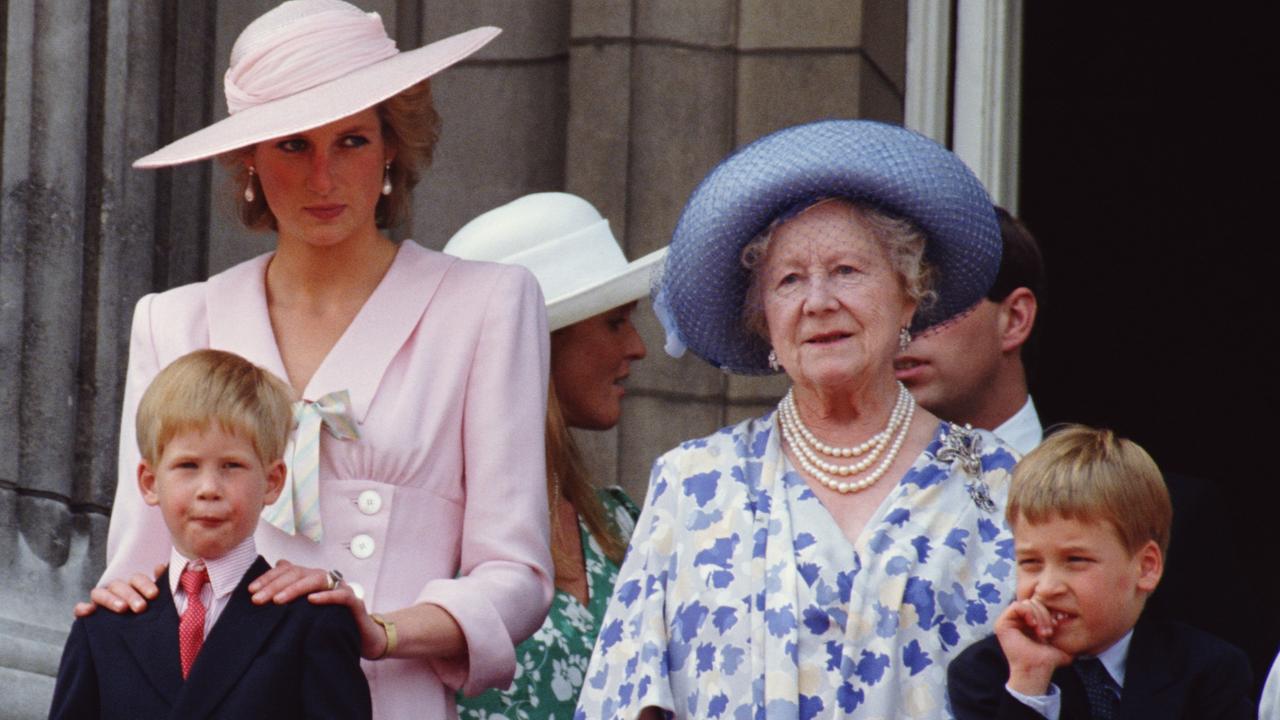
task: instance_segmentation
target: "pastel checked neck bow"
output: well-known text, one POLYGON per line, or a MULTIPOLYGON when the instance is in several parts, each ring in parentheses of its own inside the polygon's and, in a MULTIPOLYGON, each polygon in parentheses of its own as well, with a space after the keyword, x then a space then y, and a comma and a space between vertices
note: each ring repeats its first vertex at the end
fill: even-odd
POLYGON ((285 451, 285 460, 288 469, 284 487, 279 498, 262 512, 263 519, 290 535, 301 533, 315 542, 320 542, 323 535, 319 504, 319 465, 320 431, 322 426, 334 437, 340 440, 359 440, 360 434, 351 411, 351 401, 347 389, 329 393, 312 402, 302 400, 293 403, 295 430, 285 451))

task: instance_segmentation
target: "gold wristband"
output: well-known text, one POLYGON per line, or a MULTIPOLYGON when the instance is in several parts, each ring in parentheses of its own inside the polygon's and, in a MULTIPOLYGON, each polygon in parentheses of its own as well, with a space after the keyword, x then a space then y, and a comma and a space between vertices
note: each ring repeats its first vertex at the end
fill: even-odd
POLYGON ((379 614, 371 613, 370 618, 376 623, 383 628, 386 636, 386 644, 383 652, 378 656, 370 659, 375 660, 380 660, 389 656, 395 649, 397 645, 397 633, 395 623, 379 614))

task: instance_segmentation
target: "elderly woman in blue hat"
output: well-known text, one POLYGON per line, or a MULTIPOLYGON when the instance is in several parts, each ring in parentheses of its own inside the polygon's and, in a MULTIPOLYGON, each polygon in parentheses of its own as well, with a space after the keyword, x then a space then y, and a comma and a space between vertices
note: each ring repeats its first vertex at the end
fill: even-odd
POLYGON ((991 434, 945 423, 918 407, 893 374, 893 357, 912 335, 952 319, 980 300, 997 272, 1001 239, 990 199, 968 169, 951 153, 912 131, 867 121, 828 121, 785 129, 741 149, 718 166, 693 193, 674 234, 655 304, 668 332, 668 352, 686 347, 718 368, 741 375, 785 372, 793 385, 774 411, 670 450, 654 463, 648 495, 590 664, 579 707, 581 717, 937 718, 946 716, 945 667, 954 654, 987 632, 1013 592, 1012 541, 1001 512, 1014 455, 991 434))

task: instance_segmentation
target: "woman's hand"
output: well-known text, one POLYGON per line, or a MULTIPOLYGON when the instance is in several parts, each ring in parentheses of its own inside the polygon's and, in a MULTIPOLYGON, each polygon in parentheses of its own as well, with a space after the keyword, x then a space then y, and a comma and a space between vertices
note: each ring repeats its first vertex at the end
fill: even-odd
MULTIPOLYGON (((387 632, 370 617, 364 604, 347 583, 341 582, 331 589, 329 572, 322 570, 297 566, 281 559, 274 567, 250 583, 249 588, 254 603, 263 605, 271 601, 281 605, 305 594, 313 604, 336 604, 348 606, 361 633, 361 656, 369 660, 386 656, 387 632)), ((448 612, 434 604, 423 603, 385 614, 386 619, 396 624, 399 641, 391 657, 459 657, 465 655, 467 647, 461 628, 448 612)))
POLYGON ((75 617, 84 617, 93 613, 99 605, 117 613, 124 614, 127 610, 138 614, 146 610, 148 600, 154 600, 160 593, 155 581, 165 572, 166 564, 159 564, 154 570, 154 579, 142 573, 136 573, 127 580, 116 579, 101 587, 94 588, 91 592, 91 602, 82 602, 75 605, 73 610, 75 617))
POLYGON ((325 570, 301 567, 282 559, 273 567, 250 583, 248 587, 253 602, 260 605, 269 603, 284 604, 304 595, 312 595, 329 591, 331 582, 329 572, 325 570))
POLYGON ((332 579, 328 571, 294 565, 286 560, 280 560, 275 566, 251 582, 248 588, 253 595, 252 599, 255 604, 275 603, 285 604, 305 594, 312 604, 334 604, 347 606, 356 622, 361 636, 361 656, 366 659, 380 658, 385 654, 387 636, 383 628, 371 619, 364 604, 347 583, 341 582, 331 588, 332 579))
POLYGON ((1054 670, 1071 662, 1073 657, 1051 644, 1056 624, 1051 613, 1046 606, 1037 599, 1032 598, 1013 602, 1000 616, 995 623, 995 634, 1008 662, 1010 670, 1009 687, 1025 695, 1043 695, 1047 693, 1054 670))
POLYGON ((388 636, 384 629, 371 618, 363 601, 358 598, 350 586, 344 582, 340 582, 334 589, 311 593, 307 599, 314 604, 337 604, 347 606, 356 622, 361 638, 361 657, 370 660, 383 658, 386 654, 388 636))

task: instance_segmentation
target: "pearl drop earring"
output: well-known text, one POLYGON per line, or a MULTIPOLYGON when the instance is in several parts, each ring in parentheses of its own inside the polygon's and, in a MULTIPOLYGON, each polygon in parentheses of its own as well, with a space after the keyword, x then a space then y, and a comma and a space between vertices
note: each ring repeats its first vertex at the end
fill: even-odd
POLYGON ((387 160, 385 164, 384 169, 384 181, 381 190, 381 194, 384 196, 389 196, 393 189, 390 173, 391 161, 387 160))
POLYGON ((255 173, 255 168, 252 166, 248 166, 248 179, 243 194, 245 202, 250 203, 254 202, 256 195, 253 188, 255 173))

